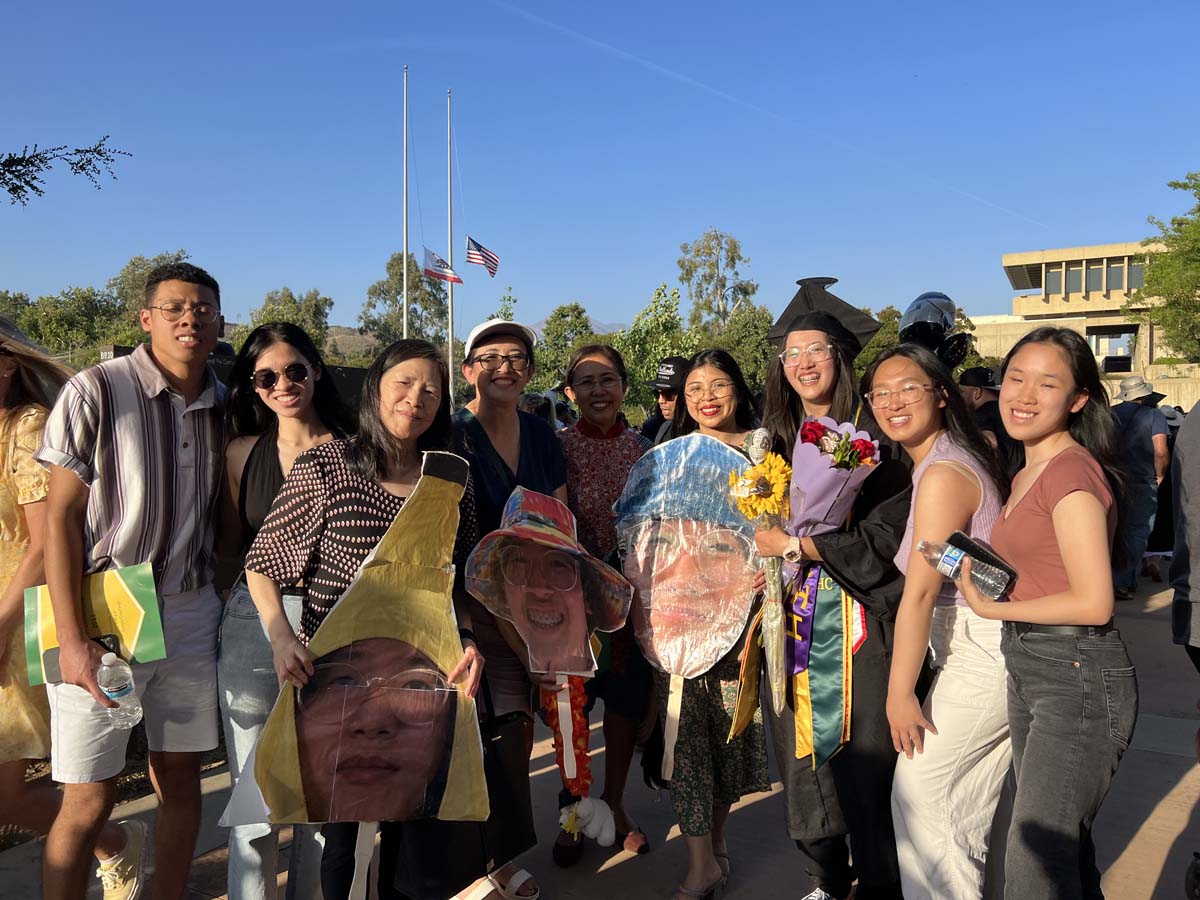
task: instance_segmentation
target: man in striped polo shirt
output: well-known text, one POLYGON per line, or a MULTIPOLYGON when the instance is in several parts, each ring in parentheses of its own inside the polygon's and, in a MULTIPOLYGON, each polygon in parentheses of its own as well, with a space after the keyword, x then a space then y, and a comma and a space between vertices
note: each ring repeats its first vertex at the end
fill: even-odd
MULTIPOLYGON (((78 591, 82 575, 147 562, 153 563, 168 658, 132 667, 137 691, 143 705, 152 779, 159 799, 153 898, 171 900, 183 897, 200 818, 199 755, 217 746, 216 646, 221 604, 211 584, 213 524, 222 467, 224 390, 206 363, 223 329, 218 284, 204 269, 182 262, 157 267, 148 277, 140 323, 151 339, 128 356, 103 362, 74 376, 64 387, 49 418, 37 459, 50 469, 45 564, 61 652, 63 684, 48 686, 52 715, 52 776, 65 785, 62 809, 46 840, 42 887, 46 900, 82 900, 86 889, 88 860, 100 828, 110 815, 115 800, 115 778, 124 767, 129 732, 111 726, 106 707, 114 706, 97 687, 96 672, 104 648, 85 637, 78 591)), ((143 831, 134 829, 124 851, 100 866, 107 897, 134 900, 142 890, 143 831)))

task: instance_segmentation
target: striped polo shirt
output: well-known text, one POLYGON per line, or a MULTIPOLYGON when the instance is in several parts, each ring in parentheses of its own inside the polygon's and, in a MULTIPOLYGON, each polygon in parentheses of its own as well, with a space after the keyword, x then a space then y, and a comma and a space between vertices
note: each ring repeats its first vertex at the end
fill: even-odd
POLYGON ((47 422, 37 458, 45 466, 57 465, 73 472, 90 488, 84 530, 85 574, 151 561, 160 597, 199 589, 212 581, 213 525, 223 467, 223 404, 225 390, 209 369, 201 395, 189 405, 171 388, 144 343, 128 356, 104 362, 78 373, 63 387, 47 422))

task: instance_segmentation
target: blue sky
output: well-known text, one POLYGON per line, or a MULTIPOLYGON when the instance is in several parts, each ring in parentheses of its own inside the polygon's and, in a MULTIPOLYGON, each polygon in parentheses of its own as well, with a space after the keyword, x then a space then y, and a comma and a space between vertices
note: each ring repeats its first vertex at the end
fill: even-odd
POLYGON ((184 247, 221 281, 228 317, 242 320, 271 288, 319 289, 336 299, 332 322, 353 325, 369 284, 383 276, 386 257, 401 248, 401 68, 410 65, 410 249, 446 250, 445 89, 453 87, 456 141, 454 261, 467 283, 455 292, 460 337, 513 285, 519 317, 535 322, 557 304, 579 299, 599 321, 628 323, 660 282, 676 283, 679 245, 713 225, 741 239, 763 303, 779 312, 800 276, 837 275, 837 292, 860 306, 904 305, 923 290, 945 290, 971 314, 1008 313, 1011 294, 999 263, 1003 252, 1140 239, 1150 234, 1145 216, 1182 212, 1188 199, 1165 184, 1200 166, 1200 118, 1196 114, 1200 5, 1193 0, 1141 3, 903 3, 691 2, 575 4, 545 0, 473 0, 455 5, 394 2, 253 4, 23 4, 6 11, 0 152, 26 144, 89 143, 104 133, 133 154, 100 193, 59 170, 29 207, 0 206, 0 287, 43 295, 73 284, 102 284, 131 257, 184 247), (498 278, 461 262, 466 231, 502 256, 498 278))

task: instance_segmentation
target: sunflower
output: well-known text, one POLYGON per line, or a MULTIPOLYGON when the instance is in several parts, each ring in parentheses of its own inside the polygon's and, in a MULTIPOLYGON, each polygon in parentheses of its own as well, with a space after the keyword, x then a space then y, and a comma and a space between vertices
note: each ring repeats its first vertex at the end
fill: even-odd
POLYGON ((739 512, 751 521, 770 520, 779 521, 788 515, 788 495, 792 468, 785 459, 776 453, 768 453, 762 462, 741 472, 733 471, 729 477, 730 492, 736 499, 739 512))

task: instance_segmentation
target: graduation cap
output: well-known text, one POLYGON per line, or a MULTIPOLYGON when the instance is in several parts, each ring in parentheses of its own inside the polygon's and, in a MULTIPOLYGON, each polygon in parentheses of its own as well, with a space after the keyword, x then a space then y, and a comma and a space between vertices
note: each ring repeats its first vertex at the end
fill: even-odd
POLYGON ((832 277, 812 277, 798 280, 799 290, 767 334, 768 340, 774 343, 781 342, 789 332, 800 330, 818 330, 826 333, 836 340, 851 347, 856 356, 882 326, 868 314, 852 306, 828 291, 827 287, 838 281, 832 277))

